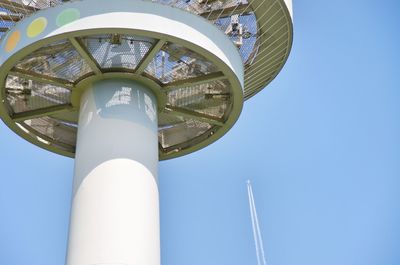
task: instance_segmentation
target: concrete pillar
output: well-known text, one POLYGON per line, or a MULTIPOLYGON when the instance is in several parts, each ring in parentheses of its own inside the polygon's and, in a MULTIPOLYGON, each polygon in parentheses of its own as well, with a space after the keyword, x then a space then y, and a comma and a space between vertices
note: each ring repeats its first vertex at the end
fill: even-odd
POLYGON ((71 216, 67 265, 160 265, 159 218, 159 197, 157 179, 158 157, 157 114, 157 103, 153 93, 138 82, 122 79, 108 79, 95 82, 82 96, 79 121, 74 180, 74 192, 71 216))

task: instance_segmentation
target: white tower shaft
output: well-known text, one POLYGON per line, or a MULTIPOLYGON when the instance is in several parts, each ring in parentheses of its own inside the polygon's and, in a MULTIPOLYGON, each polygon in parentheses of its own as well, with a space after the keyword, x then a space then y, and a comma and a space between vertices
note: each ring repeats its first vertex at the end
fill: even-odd
POLYGON ((126 265, 137 264, 160 265, 159 220, 159 201, 157 177, 158 151, 156 101, 152 93, 140 84, 131 80, 110 79, 96 82, 82 95, 77 144, 74 183, 74 193, 71 218, 67 265, 91 265, 96 264, 109 265, 122 264, 126 265))

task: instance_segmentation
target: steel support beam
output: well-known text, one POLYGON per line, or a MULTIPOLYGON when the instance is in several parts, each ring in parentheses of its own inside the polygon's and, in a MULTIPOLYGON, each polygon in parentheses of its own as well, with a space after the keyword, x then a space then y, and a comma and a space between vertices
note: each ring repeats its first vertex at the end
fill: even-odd
POLYGON ((208 123, 213 125, 222 126, 224 125, 224 121, 222 119, 208 115, 206 114, 193 111, 184 108, 168 105, 167 104, 166 109, 169 113, 173 113, 176 115, 180 116, 197 120, 208 123))
POLYGON ((31 12, 31 13, 36 11, 40 9, 31 6, 25 5, 21 3, 19 3, 9 0, 0 0, 0 6, 4 7, 5 8, 10 9, 10 11, 14 11, 13 8, 25 11, 30 11, 25 13, 27 13, 31 12))
POLYGON ((0 14, 0 20, 9 21, 16 22, 20 20, 21 20, 21 16, 12 14, 0 14))
POLYGON ((76 38, 69 38, 69 40, 73 46, 76 50, 90 67, 96 75, 101 75, 102 73, 101 68, 100 66, 80 40, 76 38))
POLYGON ((143 72, 148 65, 154 58, 161 49, 165 43, 165 41, 160 39, 153 46, 147 53, 138 65, 136 69, 136 73, 139 74, 143 73, 143 72))
POLYGON ((198 85, 204 84, 215 81, 226 79, 226 76, 221 72, 214 72, 216 73, 212 73, 196 77, 189 78, 184 80, 180 80, 169 83, 162 87, 164 92, 169 92, 169 91, 184 87, 190 86, 191 87, 198 85))
POLYGON ((15 76, 32 80, 38 82, 46 84, 50 84, 56 86, 63 87, 68 89, 72 89, 73 85, 73 83, 63 79, 48 76, 44 76, 32 71, 24 70, 18 68, 14 68, 9 74, 15 76))
POLYGON ((227 17, 232 15, 241 14, 243 13, 245 15, 253 11, 249 8, 249 4, 241 4, 241 5, 225 8, 217 9, 210 11, 202 13, 199 15, 201 16, 208 19, 209 20, 215 20, 221 18, 227 17))
POLYGON ((69 111, 73 108, 72 105, 68 104, 61 104, 63 105, 58 105, 39 109, 12 114, 11 117, 15 122, 18 122, 35 118, 52 115, 53 114, 62 112, 69 111))

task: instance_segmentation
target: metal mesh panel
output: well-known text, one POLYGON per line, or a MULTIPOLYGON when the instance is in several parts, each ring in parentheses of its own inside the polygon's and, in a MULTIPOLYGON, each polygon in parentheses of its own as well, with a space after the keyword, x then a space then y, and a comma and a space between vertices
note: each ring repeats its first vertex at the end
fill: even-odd
POLYGON ((16 14, 9 10, 5 8, 2 8, 0 3, 0 39, 1 39, 6 31, 10 28, 14 26, 16 21, 20 18, 20 14, 16 14))
POLYGON ((256 18, 254 14, 250 14, 248 15, 240 16, 239 18, 241 23, 243 24, 245 28, 243 29, 246 31, 242 34, 243 38, 242 40, 244 44, 240 47, 239 51, 241 56, 243 60, 243 62, 247 63, 256 56, 257 50, 255 49, 255 45, 258 37, 257 32, 258 31, 256 18))
POLYGON ((47 84, 45 84, 31 80, 11 75, 8 75, 6 82, 6 88, 7 100, 9 105, 14 113, 18 113, 33 110, 64 104, 70 103, 70 91, 65 88, 47 84))
POLYGON ((206 59, 202 56, 180 45, 172 43, 166 43, 145 70, 145 72, 159 80, 164 84, 180 80, 184 80, 191 77, 195 77, 218 71, 217 67, 211 62, 206 59))
POLYGON ((67 80, 72 82, 91 72, 91 68, 89 66, 74 48, 67 39, 62 41, 56 42, 41 48, 30 54, 15 66, 18 71, 18 69, 35 74, 67 80))
POLYGON ((238 16, 238 22, 241 28, 236 30, 232 30, 232 22, 230 16, 217 19, 214 23, 220 30, 224 31, 227 36, 235 43, 239 50, 239 52, 242 58, 243 62, 247 62, 255 56, 255 46, 258 35, 257 34, 257 23, 255 15, 253 13, 249 13, 238 16))
MULTIPOLYGON (((190 140, 203 134, 207 131, 212 127, 210 124, 192 119, 187 119, 185 122, 159 129, 159 142, 163 148, 167 148, 187 142, 187 146, 190 145, 190 140)), ((183 148, 186 146, 182 146, 183 148)))
POLYGON ((26 12, 26 14, 28 14, 34 10, 42 9, 61 4, 67 1, 63 0, 50 0, 52 1, 46 0, 10 0, 6 1, 2 1, 1 5, 4 5, 12 8, 9 8, 17 11, 23 13, 22 11, 26 12))
POLYGON ((29 131, 35 131, 37 135, 43 137, 44 140, 48 140, 60 145, 63 146, 68 145, 66 146, 74 147, 76 143, 76 139, 77 127, 75 124, 60 121, 47 116, 43 117, 32 119, 24 121, 25 127, 27 127, 29 131))
POLYGON ((223 15, 221 11, 230 7, 234 7, 234 6, 247 3, 247 1, 235 0, 225 0, 221 1, 211 0, 202 0, 194 1, 180 0, 176 1, 168 0, 159 0, 157 1, 153 1, 185 10, 198 15, 201 15, 208 12, 212 12, 210 16, 206 15, 205 18, 211 17, 211 15, 218 16, 223 15))
POLYGON ((230 104, 230 83, 226 80, 220 80, 194 86, 179 88, 169 92, 167 95, 168 99, 168 103, 173 106, 184 108, 197 112, 209 115, 218 118, 222 118, 227 110, 227 109, 230 104))
POLYGON ((182 117, 170 114, 171 113, 161 112, 158 115, 158 126, 159 130, 166 129, 171 127, 177 124, 184 123, 185 121, 186 120, 182 117))
POLYGON ((102 68, 125 68, 134 70, 153 45, 155 41, 154 39, 134 36, 115 34, 108 34, 106 35, 101 35, 91 36, 83 38, 83 42, 86 46, 88 50, 100 66, 102 68))
POLYGON ((21 1, 1 1, 0 4, 0 11, 1 11, 13 14, 18 14, 25 15, 31 13, 22 3, 21 1), (15 2, 16 4, 16 5, 14 4, 15 2))

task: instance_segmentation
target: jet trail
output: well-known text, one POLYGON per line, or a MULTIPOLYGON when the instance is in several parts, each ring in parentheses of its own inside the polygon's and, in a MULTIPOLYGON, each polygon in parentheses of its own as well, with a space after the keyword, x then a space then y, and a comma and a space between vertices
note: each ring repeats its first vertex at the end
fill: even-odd
POLYGON ((263 244, 259 223, 256 209, 254 199, 252 188, 250 180, 247 181, 247 186, 249 203, 251 219, 252 223, 253 233, 256 251, 258 265, 266 265, 265 253, 264 252, 263 244))

